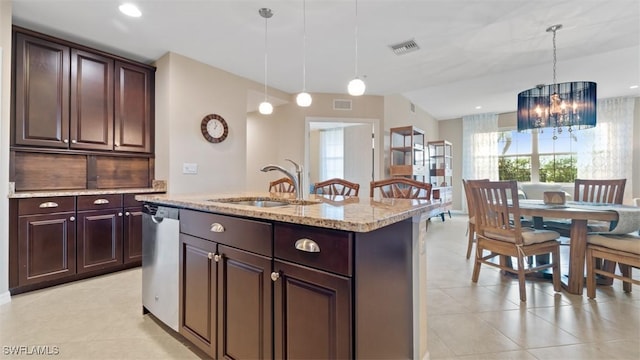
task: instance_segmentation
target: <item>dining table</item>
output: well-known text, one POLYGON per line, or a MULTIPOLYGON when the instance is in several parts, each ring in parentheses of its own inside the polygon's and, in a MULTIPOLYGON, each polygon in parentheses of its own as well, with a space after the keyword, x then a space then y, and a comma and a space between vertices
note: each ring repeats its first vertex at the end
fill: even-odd
POLYGON ((588 229, 587 224, 589 220, 605 221, 617 224, 620 219, 620 214, 624 214, 624 219, 627 227, 637 231, 640 227, 640 208, 626 205, 580 202, 568 201, 564 204, 546 204, 541 200, 529 200, 521 199, 519 203, 520 212, 522 216, 529 216, 533 218, 534 228, 543 229, 543 218, 571 219, 568 277, 561 276, 564 290, 572 294, 582 295, 584 285, 584 274, 588 229))

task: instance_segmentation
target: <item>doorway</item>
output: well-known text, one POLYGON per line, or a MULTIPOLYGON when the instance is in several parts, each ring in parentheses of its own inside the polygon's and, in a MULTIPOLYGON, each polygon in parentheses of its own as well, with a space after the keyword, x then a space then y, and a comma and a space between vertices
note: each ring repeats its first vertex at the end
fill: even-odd
POLYGON ((365 198, 369 196, 369 189, 370 181, 377 177, 379 169, 379 149, 375 146, 378 142, 379 132, 379 121, 375 119, 329 118, 314 118, 305 118, 306 133, 305 150, 305 167, 310 191, 314 183, 336 177, 360 184, 359 196, 365 198))

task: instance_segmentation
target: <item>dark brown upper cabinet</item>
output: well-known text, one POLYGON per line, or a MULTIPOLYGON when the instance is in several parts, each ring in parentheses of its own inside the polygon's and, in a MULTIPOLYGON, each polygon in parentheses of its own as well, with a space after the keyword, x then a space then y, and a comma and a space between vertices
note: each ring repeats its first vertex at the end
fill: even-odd
POLYGON ((128 61, 119 57, 31 31, 14 29, 14 122, 13 145, 21 146, 67 149, 73 150, 153 153, 153 133, 154 79, 155 71, 153 67, 128 61))

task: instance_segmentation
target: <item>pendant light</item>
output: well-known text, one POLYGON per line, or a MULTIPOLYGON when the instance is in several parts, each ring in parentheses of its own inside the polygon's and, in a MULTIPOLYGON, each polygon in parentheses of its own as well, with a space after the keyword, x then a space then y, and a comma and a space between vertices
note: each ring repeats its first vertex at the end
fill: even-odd
POLYGON ((517 128, 519 132, 535 130, 540 131, 544 128, 553 128, 554 133, 553 140, 557 139, 556 132, 560 134, 565 126, 569 132, 575 129, 584 129, 596 126, 596 83, 584 81, 561 83, 557 83, 556 74, 556 31, 562 28, 561 23, 550 27, 545 31, 553 33, 553 84, 549 85, 542 84, 518 94, 517 128))
POLYGON ((312 99, 310 94, 306 92, 306 2, 307 1, 303 0, 303 87, 302 92, 299 93, 296 98, 297 105, 301 107, 308 107, 312 104, 312 99))
POLYGON ((348 93, 353 96, 360 96, 364 94, 366 86, 363 80, 358 77, 358 4, 357 0, 355 0, 355 78, 349 82, 348 87, 348 93))
POLYGON ((265 19, 265 49, 264 62, 265 66, 264 75, 265 78, 264 83, 264 100, 259 106, 259 112, 264 115, 272 114, 273 110, 272 103, 268 102, 267 93, 267 20, 273 16, 272 10, 268 8, 260 8, 259 11, 260 16, 265 19))

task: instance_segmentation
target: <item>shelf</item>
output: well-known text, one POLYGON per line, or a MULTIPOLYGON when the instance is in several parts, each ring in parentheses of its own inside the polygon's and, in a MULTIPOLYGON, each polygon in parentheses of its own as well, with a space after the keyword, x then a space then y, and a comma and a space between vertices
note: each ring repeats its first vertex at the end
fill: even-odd
POLYGON ((428 174, 428 168, 427 164, 428 158, 426 152, 428 149, 426 145, 424 131, 413 126, 405 126, 390 129, 390 176, 400 176, 409 177, 415 180, 426 181, 428 174))

